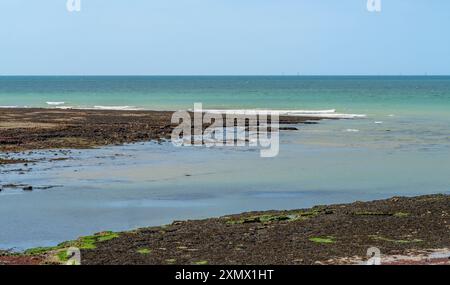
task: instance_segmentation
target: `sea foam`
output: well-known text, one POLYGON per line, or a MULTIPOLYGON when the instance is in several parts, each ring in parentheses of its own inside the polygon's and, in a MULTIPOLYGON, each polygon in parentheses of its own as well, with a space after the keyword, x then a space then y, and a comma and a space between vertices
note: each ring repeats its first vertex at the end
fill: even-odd
POLYGON ((142 108, 140 108, 132 106, 101 106, 97 105, 92 108, 85 108, 88 109, 107 110, 142 110, 142 108))
POLYGON ((308 117, 328 119, 347 119, 364 118, 367 116, 364 114, 354 114, 336 113, 336 109, 322 110, 274 110, 244 109, 227 110, 209 109, 204 109, 203 112, 207 113, 218 114, 241 115, 269 114, 273 113, 277 113, 281 116, 293 116, 308 117))
POLYGON ((63 105, 66 103, 64 102, 53 102, 49 101, 45 103, 48 105, 55 106, 63 105))

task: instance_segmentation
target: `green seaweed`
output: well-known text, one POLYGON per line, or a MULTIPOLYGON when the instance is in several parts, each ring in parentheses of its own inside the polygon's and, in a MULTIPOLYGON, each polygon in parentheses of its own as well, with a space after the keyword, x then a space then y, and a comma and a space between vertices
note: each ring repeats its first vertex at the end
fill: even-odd
POLYGON ((208 265, 209 262, 205 260, 200 260, 202 261, 197 261, 192 264, 196 265, 208 265))
POLYGON ((118 233, 110 232, 106 232, 104 233, 99 236, 98 235, 97 242, 101 242, 106 241, 119 237, 119 235, 118 233))
POLYGON ((409 216, 409 213, 401 212, 397 212, 396 214, 395 212, 393 216, 398 217, 405 217, 409 216))
POLYGON ((225 223, 230 224, 235 224, 258 223, 268 223, 282 221, 290 221, 305 220, 312 217, 319 215, 322 209, 314 209, 309 211, 298 211, 290 213, 279 215, 281 214, 267 214, 251 216, 235 220, 229 220, 225 223))
POLYGON ((56 256, 58 257, 59 261, 63 262, 67 262, 69 260, 70 256, 71 255, 68 255, 66 250, 61 250, 63 251, 58 252, 56 256))
POLYGON ((387 212, 377 212, 363 211, 361 212, 354 212, 353 215, 360 216, 388 216, 401 217, 405 217, 409 216, 409 213, 401 212, 391 213, 387 212))
POLYGON ((119 237, 119 235, 120 234, 109 231, 104 231, 106 232, 102 232, 89 236, 84 236, 74 241, 64 242, 66 243, 60 244, 64 247, 68 247, 72 246, 76 247, 80 249, 95 249, 97 243, 106 241, 119 237))
POLYGON ((56 250, 59 248, 57 247, 35 247, 37 248, 33 248, 25 250, 24 253, 26 255, 39 255, 44 254, 50 251, 56 250))
POLYGON ((143 255, 146 255, 151 253, 152 251, 151 249, 145 248, 140 248, 142 249, 138 249, 137 252, 143 255))
POLYGON ((316 243, 327 244, 335 243, 334 237, 332 236, 328 236, 326 237, 313 237, 309 238, 309 240, 316 243))
POLYGON ((390 216, 394 215, 392 213, 378 212, 363 211, 361 212, 354 212, 353 215, 360 216, 390 216))
POLYGON ((176 259, 167 259, 164 261, 168 264, 174 264, 176 261, 176 259))
POLYGON ((390 242, 397 243, 403 243, 401 244, 410 243, 416 243, 423 242, 423 240, 419 239, 406 240, 402 239, 394 239, 388 238, 381 236, 374 235, 370 235, 369 237, 374 240, 390 242))
POLYGON ((70 247, 76 247, 80 249, 95 249, 97 243, 107 241, 119 237, 119 233, 115 233, 111 231, 105 231, 107 232, 102 232, 95 234, 91 236, 84 236, 72 241, 67 241, 53 247, 38 247, 29 249, 23 252, 26 255, 40 255, 48 253, 57 250, 64 249, 70 247))

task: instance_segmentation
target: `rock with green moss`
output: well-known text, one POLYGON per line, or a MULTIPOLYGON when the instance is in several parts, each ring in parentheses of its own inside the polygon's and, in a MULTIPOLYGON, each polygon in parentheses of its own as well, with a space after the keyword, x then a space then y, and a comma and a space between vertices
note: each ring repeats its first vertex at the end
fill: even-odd
POLYGON ((105 231, 107 232, 102 232, 95 234, 91 236, 85 236, 81 237, 76 240, 64 242, 56 246, 52 247, 38 247, 29 249, 23 252, 26 255, 38 255, 55 254, 56 250, 56 256, 58 260, 63 261, 65 260, 64 255, 66 253, 65 249, 72 247, 77 247, 75 248, 87 250, 96 248, 96 244, 102 242, 110 240, 119 237, 119 233, 109 231, 105 231))
POLYGON ((420 239, 396 239, 388 238, 381 236, 374 235, 370 235, 369 237, 374 240, 389 242, 396 243, 401 243, 405 244, 410 243, 419 243, 424 241, 420 239))
POLYGON ((297 211, 284 214, 276 214, 272 215, 268 214, 258 215, 246 217, 239 219, 232 219, 228 218, 226 222, 228 224, 236 224, 259 223, 267 223, 285 221, 292 221, 305 220, 312 217, 319 215, 323 209, 317 208, 318 209, 313 209, 309 211, 297 211))
POLYGON ((151 253, 152 251, 151 249, 145 248, 140 248, 142 249, 138 249, 137 252, 143 255, 146 255, 151 253))
POLYGON ((376 212, 366 211, 362 211, 360 212, 354 212, 353 215, 358 216, 388 216, 401 217, 405 217, 409 216, 409 214, 404 212, 398 212, 394 213, 386 212, 376 212))
POLYGON ((176 259, 167 259, 164 261, 168 264, 175 264, 176 263, 176 259))
POLYGON ((330 236, 326 236, 328 237, 313 237, 309 238, 309 240, 315 243, 326 244, 336 243, 335 242, 334 237, 330 236))

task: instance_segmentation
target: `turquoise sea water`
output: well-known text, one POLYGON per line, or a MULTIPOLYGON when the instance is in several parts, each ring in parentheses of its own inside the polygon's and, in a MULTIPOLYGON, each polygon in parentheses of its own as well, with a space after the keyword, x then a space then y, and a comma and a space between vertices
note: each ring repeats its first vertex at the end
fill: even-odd
MULTIPOLYGON (((384 198, 399 195, 413 195, 450 192, 450 77, 51 77, 0 77, 0 106, 58 107, 67 106, 87 108, 128 106, 134 108, 174 110, 192 108, 194 102, 202 102, 205 108, 256 108, 317 110, 334 109, 341 113, 367 114, 366 118, 347 120, 324 120, 315 125, 298 125, 298 131, 280 132, 280 154, 273 158, 260 158, 258 150, 247 148, 233 148, 175 147, 169 142, 161 144, 149 143, 107 147, 99 149, 73 151, 65 156, 72 159, 21 165, 0 166, 0 184, 29 184, 36 188, 31 192, 7 188, 0 192, 0 247, 21 249, 35 246, 52 245, 62 241, 104 230, 123 230, 152 225, 158 225, 181 219, 208 217, 253 210, 284 209, 308 207, 312 205, 384 198), (65 102, 61 105, 49 105, 45 102, 65 102)), ((32 157, 53 156, 53 152, 33 152, 32 157)), ((30 154, 14 154, 19 157, 30 154)))
POLYGON ((193 77, 0 77, 0 106, 52 107, 45 102, 64 102, 64 106, 72 107, 121 106, 160 110, 171 110, 192 108, 194 102, 201 102, 208 108, 261 108, 284 109, 336 109, 340 112, 349 113, 388 114, 439 115, 448 115, 448 108, 450 104, 450 77, 319 77, 281 76, 254 77, 248 76, 237 77, 229 76, 193 77))

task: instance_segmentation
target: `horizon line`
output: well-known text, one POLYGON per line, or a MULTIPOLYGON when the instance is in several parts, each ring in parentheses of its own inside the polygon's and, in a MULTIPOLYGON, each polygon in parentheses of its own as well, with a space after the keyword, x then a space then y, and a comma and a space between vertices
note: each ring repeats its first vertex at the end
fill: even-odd
POLYGON ((249 74, 235 74, 237 75, 227 74, 208 75, 202 74, 191 74, 193 75, 185 74, 173 75, 163 74, 161 75, 149 74, 144 75, 134 74, 75 74, 71 75, 67 74, 60 75, 48 74, 41 74, 43 75, 35 74, 23 75, 19 74, 3 75, 0 74, 0 77, 449 77, 450 74, 376 74, 378 75, 372 74, 361 75, 349 74, 340 75, 326 74, 267 74, 263 75, 249 74))

